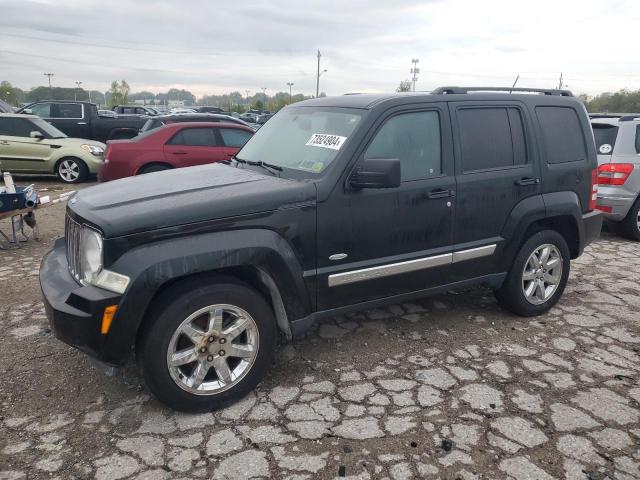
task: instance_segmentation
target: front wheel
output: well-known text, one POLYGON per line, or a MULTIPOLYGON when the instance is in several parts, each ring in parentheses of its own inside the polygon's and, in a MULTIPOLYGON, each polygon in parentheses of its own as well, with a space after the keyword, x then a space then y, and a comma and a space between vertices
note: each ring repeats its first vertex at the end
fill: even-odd
POLYGON ((522 245, 501 288, 496 290, 495 294, 499 304, 504 308, 520 316, 533 316, 545 313, 559 300, 566 286, 570 269, 570 253, 564 237, 554 230, 545 230, 536 233, 522 245))
POLYGON ((61 159, 56 165, 56 174, 61 181, 71 184, 80 182, 86 179, 88 175, 88 168, 84 162, 76 158, 69 157, 61 159))
POLYGON ((270 306, 256 291, 240 283, 230 282, 201 285, 194 281, 187 281, 172 288, 165 297, 173 300, 161 302, 153 311, 142 334, 138 359, 146 382, 151 391, 160 401, 177 410, 191 412, 209 411, 224 407, 244 397, 261 381, 270 366, 276 343, 276 323, 270 306))

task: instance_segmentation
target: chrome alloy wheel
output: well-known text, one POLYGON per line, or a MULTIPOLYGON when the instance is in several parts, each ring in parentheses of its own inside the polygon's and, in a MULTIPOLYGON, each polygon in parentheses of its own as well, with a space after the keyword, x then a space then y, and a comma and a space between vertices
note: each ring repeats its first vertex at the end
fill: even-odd
POLYGON ((202 308, 192 314, 178 326, 169 343, 166 360, 171 377, 178 386, 187 392, 198 395, 210 395, 222 392, 236 385, 250 370, 257 356, 259 345, 259 334, 256 322, 246 311, 234 305, 217 304, 202 308))
POLYGON ((525 297, 530 304, 538 305, 543 303, 550 299, 556 291, 561 281, 563 269, 563 261, 562 256, 558 248, 551 244, 545 244, 536 248, 529 257, 524 267, 522 277, 522 287, 525 297))
POLYGON ((63 160, 60 164, 58 168, 59 174, 65 182, 71 183, 77 180, 80 174, 80 168, 76 161, 70 160, 63 160))

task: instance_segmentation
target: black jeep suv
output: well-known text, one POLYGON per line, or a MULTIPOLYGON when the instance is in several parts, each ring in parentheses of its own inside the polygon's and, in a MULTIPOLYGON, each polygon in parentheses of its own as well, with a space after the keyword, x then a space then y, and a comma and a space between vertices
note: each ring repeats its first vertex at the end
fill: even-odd
POLYGON ((227 166, 219 164, 162 172, 100 185, 78 192, 68 204, 65 234, 43 260, 40 276, 48 316, 57 337, 96 358, 104 366, 116 367, 125 363, 134 349, 148 387, 158 398, 175 409, 193 411, 215 409, 239 399, 255 387, 268 370, 279 334, 292 339, 322 317, 398 302, 455 288, 484 284, 494 289, 500 304, 517 315, 528 316, 544 313, 559 300, 567 282, 570 264, 599 233, 602 219, 595 209, 596 152, 587 114, 582 105, 566 91, 535 91, 525 94, 452 87, 438 89, 430 94, 351 95, 310 100, 286 107, 264 125, 227 166))

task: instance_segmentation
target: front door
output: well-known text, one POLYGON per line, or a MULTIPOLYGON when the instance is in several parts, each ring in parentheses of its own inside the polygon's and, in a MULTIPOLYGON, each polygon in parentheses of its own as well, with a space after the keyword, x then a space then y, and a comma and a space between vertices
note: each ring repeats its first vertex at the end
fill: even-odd
POLYGON ((539 195, 541 191, 539 164, 535 159, 531 121, 527 109, 518 102, 493 102, 470 101, 450 103, 456 151, 457 197, 454 232, 454 251, 464 253, 451 271, 456 280, 469 279, 471 271, 477 276, 496 273, 499 263, 494 255, 499 254, 503 239, 501 235, 510 215, 519 202, 532 196, 539 195))
POLYGON ((446 283, 448 267, 451 261, 452 228, 456 186, 455 181, 449 117, 445 104, 430 104, 428 108, 407 106, 390 112, 374 128, 375 132, 359 154, 359 158, 399 158, 401 163, 401 184, 398 188, 353 190, 348 187, 348 182, 337 187, 326 202, 318 206, 318 307, 323 310, 350 305, 416 291, 446 283))

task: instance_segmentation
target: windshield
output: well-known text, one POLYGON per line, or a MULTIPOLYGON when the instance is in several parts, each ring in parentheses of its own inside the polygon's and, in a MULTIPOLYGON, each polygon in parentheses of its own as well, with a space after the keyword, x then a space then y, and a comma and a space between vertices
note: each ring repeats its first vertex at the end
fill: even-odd
POLYGON ((258 162, 259 161, 287 168, 319 174, 329 166, 361 120, 362 110, 353 109, 298 107, 289 107, 281 111, 262 126, 236 156, 242 160, 258 162))
POLYGON ((600 154, 611 154, 616 141, 618 130, 618 126, 607 124, 592 124, 597 153, 600 154))
POLYGON ((52 138, 65 138, 68 136, 62 132, 52 125, 44 120, 40 118, 30 119, 34 124, 49 137, 52 138))

